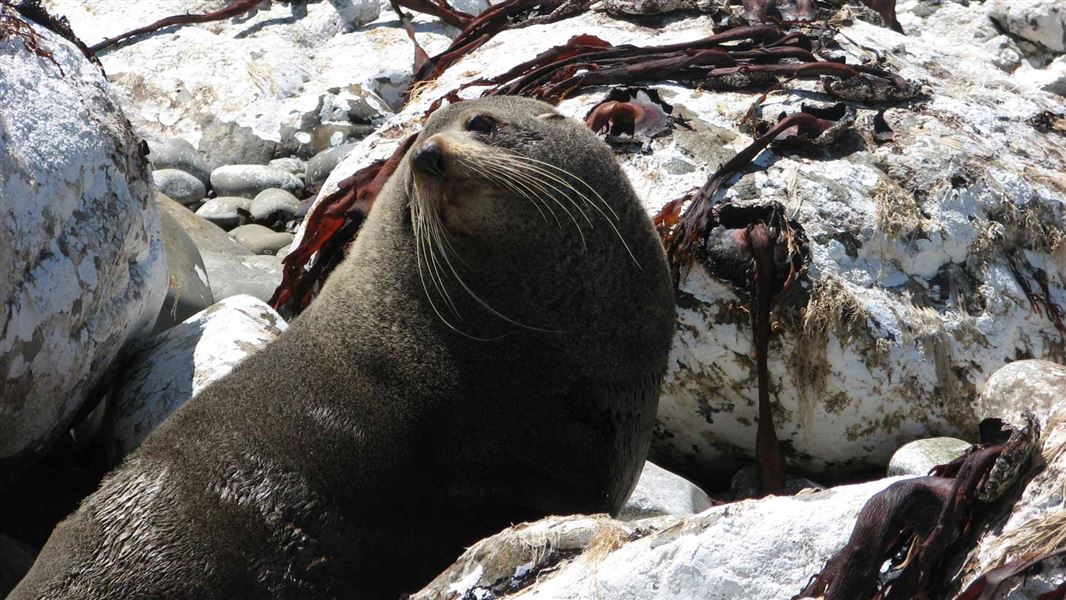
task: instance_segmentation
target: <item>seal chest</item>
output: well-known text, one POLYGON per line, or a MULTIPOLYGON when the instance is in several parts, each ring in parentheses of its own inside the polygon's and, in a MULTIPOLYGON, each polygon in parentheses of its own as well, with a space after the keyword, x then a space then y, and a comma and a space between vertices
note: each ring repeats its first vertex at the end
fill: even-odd
POLYGON ((553 514, 617 512, 637 481, 648 447, 674 324, 672 288, 661 244, 610 150, 584 126, 536 100, 503 97, 457 103, 436 112, 385 186, 351 250, 312 304, 280 338, 176 412, 55 531, 28 577, 11 598, 166 597, 395 598, 428 582, 472 543, 513 523, 553 514))

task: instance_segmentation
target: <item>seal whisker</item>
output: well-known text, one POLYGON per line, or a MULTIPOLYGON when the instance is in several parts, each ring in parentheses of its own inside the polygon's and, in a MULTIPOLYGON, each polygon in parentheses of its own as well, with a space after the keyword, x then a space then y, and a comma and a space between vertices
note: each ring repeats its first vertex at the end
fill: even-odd
POLYGON ((610 204, 602 197, 597 190, 590 185, 582 178, 567 170, 546 162, 520 155, 514 154, 503 154, 513 160, 517 160, 526 164, 532 163, 552 170, 576 181, 594 194, 602 205, 611 213, 615 220, 620 220, 619 216, 610 204))
MULTIPOLYGON (((638 269, 642 269, 642 267, 631 249, 612 219, 595 203, 586 195, 580 192, 567 184, 557 176, 537 167, 536 165, 525 164, 519 159, 510 158, 514 165, 553 179, 564 185, 566 185, 587 202, 602 215, 611 227, 638 269)), ((544 164, 550 166, 560 172, 580 181, 587 187, 590 187, 585 182, 571 173, 542 161, 533 161, 539 164, 544 164)), ((597 192, 596 194, 606 207, 617 217, 613 210, 602 198, 597 192)), ((523 159, 526 157, 519 157, 523 159)))
POLYGON ((584 252, 587 252, 587 241, 579 223, 572 211, 563 204, 557 196, 546 188, 550 188, 567 200, 575 207, 592 227, 591 221, 575 202, 561 190, 547 181, 535 177, 529 173, 513 169, 513 165, 502 162, 494 164, 492 159, 485 158, 486 162, 492 163, 499 169, 508 169, 513 176, 540 190, 568 214, 579 235, 584 252))
POLYGON ((547 222, 547 216, 542 207, 542 205, 550 211, 557 222, 561 226, 557 216, 551 209, 549 204, 535 195, 531 195, 524 190, 517 184, 515 180, 507 175, 506 171, 500 172, 492 171, 491 169, 483 168, 473 163, 460 158, 459 161, 462 165, 477 173, 486 179, 503 188, 522 196, 532 203, 541 215, 545 222, 547 222))
POLYGON ((537 180, 542 183, 549 186, 567 200, 579 211, 591 228, 595 226, 587 214, 573 198, 562 189, 552 184, 552 182, 558 183, 571 191, 587 203, 592 205, 592 201, 581 192, 564 180, 553 174, 534 165, 522 164, 514 161, 505 156, 495 157, 511 163, 509 166, 517 167, 525 170, 527 175, 535 174, 548 179, 547 180, 541 179, 537 180))

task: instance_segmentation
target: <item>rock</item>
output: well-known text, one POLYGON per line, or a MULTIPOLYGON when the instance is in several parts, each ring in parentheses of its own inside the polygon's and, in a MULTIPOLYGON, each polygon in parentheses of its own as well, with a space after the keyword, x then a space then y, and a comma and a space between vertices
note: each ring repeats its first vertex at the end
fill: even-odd
POLYGON ((210 384, 227 374, 242 361, 265 346, 287 328, 286 323, 274 310, 259 300, 247 295, 237 295, 225 299, 152 338, 125 370, 110 405, 104 437, 109 456, 115 463, 138 446, 146 436, 168 416, 210 384))
POLYGON ((254 221, 278 220, 283 223, 292 219, 299 208, 299 200, 290 192, 280 189, 268 189, 258 194, 251 203, 249 211, 254 221))
POLYGON ((153 181, 160 192, 180 203, 186 205, 194 204, 203 200, 206 195, 206 189, 203 183, 193 175, 177 169, 160 169, 152 173, 153 181))
MULTIPOLYGON (((46 60, 30 49, 17 33, 0 38, 0 222, 0 490, 69 427, 77 412, 127 343, 146 333, 154 322, 167 289, 167 272, 157 211, 151 201, 151 183, 147 160, 104 75, 71 42, 30 22, 39 49, 52 57, 46 60)), ((22 21, 9 3, 0 3, 1 18, 14 24, 22 21)))
MULTIPOLYGON (((806 274, 793 288, 771 342, 769 373, 777 433, 793 471, 831 475, 885 468, 893 452, 906 442, 935 435, 975 439, 978 420, 972 404, 990 374, 1016 356, 1048 357, 1062 346, 1054 325, 1032 309, 1005 256, 1019 251, 1032 267, 1020 267, 1030 288, 1039 269, 1047 274, 1050 296, 1066 307, 1066 261, 1062 260, 1066 190, 1059 184, 1064 137, 1032 126, 1042 115, 1066 113, 1063 98, 1023 88, 995 65, 996 55, 955 41, 966 35, 1001 35, 982 16, 983 4, 943 2, 936 14, 945 13, 942 29, 956 11, 973 11, 953 37, 919 31, 907 37, 861 21, 843 27, 851 63, 862 63, 863 47, 892 56, 892 69, 908 79, 927 82, 931 111, 893 105, 884 113, 897 138, 886 145, 857 140, 820 157, 769 150, 721 196, 739 202, 776 199, 805 228, 810 254, 806 274)), ((750 320, 743 310, 747 297, 696 263, 679 284, 679 326, 662 392, 652 454, 658 464, 703 485, 724 485, 728 477, 753 456, 757 421, 757 382, 750 320)), ((646 30, 591 11, 565 20, 501 33, 418 90, 420 94, 380 131, 359 142, 323 184, 320 198, 336 190, 338 183, 375 160, 387 158, 407 134, 418 132, 429 104, 479 77, 500 74, 515 66, 515 55, 533 56, 590 30, 613 44, 663 44, 687 42, 706 35, 707 18, 679 16, 663 29, 646 30)), ((650 215, 701 185, 716 167, 713 149, 682 142, 684 133, 653 139, 649 154, 619 154, 623 169, 650 215)), ((651 86, 680 113, 734 134, 718 136, 729 157, 752 141, 740 126, 752 105, 750 93, 706 92, 662 81, 651 86)), ((798 94, 768 96, 759 114, 774 119, 822 93, 817 81, 794 81, 798 94)), ((605 96, 600 89, 572 95, 558 105, 559 112, 581 119, 605 96)), ((868 136, 875 110, 859 107, 857 130, 868 136)), ((477 96, 484 88, 474 86, 459 93, 463 97, 477 96)))
MULTIPOLYGON (((170 27, 99 53, 108 75, 123 97, 123 107, 139 133, 147 137, 181 137, 198 147, 213 164, 265 164, 273 158, 304 152, 309 159, 311 135, 323 122, 348 121, 361 124, 369 114, 379 123, 388 109, 380 99, 380 77, 402 67, 409 79, 412 66, 411 42, 391 10, 381 14, 380 0, 332 0, 328 1, 263 3, 253 12, 217 22, 170 27)), ((43 0, 50 9, 69 18, 73 28, 88 45, 172 15, 217 10, 220 2, 205 0, 159 0, 151 2, 117 2, 113 0, 43 0)), ((427 15, 415 17, 419 42, 431 56, 447 47, 456 30, 427 15)))
POLYGON ((303 188, 303 182, 293 175, 279 169, 263 165, 230 165, 219 168, 212 172, 211 177, 212 186, 218 196, 238 196, 251 199, 264 190, 272 188, 280 188, 295 194, 301 192, 303 188))
POLYGON ((203 258, 212 288, 212 293, 217 301, 239 294, 248 294, 265 302, 269 300, 282 279, 282 257, 266 255, 241 255, 205 253, 203 258))
POLYGON ((167 212, 160 215, 163 242, 169 274, 167 294, 155 323, 154 331, 158 332, 173 326, 178 323, 214 304, 207 273, 197 246, 176 220, 167 212))
MULTIPOLYGON (((730 492, 737 500, 762 497, 762 485, 756 464, 749 464, 738 470, 733 476, 730 482, 730 492)), ((795 495, 810 490, 824 490, 824 486, 812 480, 791 474, 786 474, 784 495, 795 495)))
MULTIPOLYGON (((1045 361, 1023 359, 1004 366, 990 378, 978 401, 983 410, 991 410, 990 416, 1005 417, 1019 407, 1032 409, 1042 428, 1042 454, 1046 465, 1035 473, 1007 514, 985 525, 974 550, 963 567, 962 590, 979 575, 1002 562, 1012 560, 1024 555, 1041 555, 1061 547, 1061 534, 1066 528, 1066 443, 1066 404, 1061 401, 1066 395, 1066 367, 1045 361)), ((1060 557, 1025 575, 1008 579, 1000 585, 998 593, 987 597, 999 600, 1023 600, 1040 597, 1066 585, 1066 561, 1060 557)), ((1052 593, 1047 598, 1057 597, 1052 593)))
POLYGON ((276 254, 278 250, 292 243, 293 235, 289 233, 277 232, 257 224, 249 224, 238 227, 229 233, 232 237, 256 254, 276 254))
POLYGON ((0 597, 6 597, 9 593, 21 580, 29 570, 35 560, 36 552, 31 548, 4 534, 0 533, 0 597))
POLYGON ((697 0, 605 0, 602 7, 610 14, 626 16, 648 16, 680 11, 696 11, 702 6, 712 6, 709 2, 697 0))
POLYGON ((223 229, 199 216, 192 211, 161 194, 156 194, 155 198, 157 206, 162 213, 166 213, 177 222, 190 237, 196 245, 201 255, 214 254, 247 255, 252 254, 249 250, 231 238, 223 229))
POLYGON ((308 161, 305 178, 306 186, 313 187, 324 182, 332 171, 352 150, 356 144, 346 144, 325 150, 317 154, 308 161))
POLYGON ((713 505, 711 500, 706 493, 693 483, 648 461, 645 465, 634 490, 619 513, 618 518, 625 521, 668 515, 685 515, 698 513, 709 508, 713 505))
POLYGON ((1044 68, 1023 67, 1014 73, 1014 79, 1022 84, 1050 93, 1066 97, 1066 54, 1055 59, 1044 68))
POLYGON ((268 166, 290 173, 298 178, 303 179, 306 169, 306 162, 298 158, 291 157, 275 159, 268 162, 268 166))
POLYGON ((347 145, 372 133, 376 129, 371 125, 347 123, 324 123, 315 129, 312 135, 311 147, 316 154, 338 146, 347 145))
POLYGON ((212 169, 202 154, 189 142, 180 138, 167 138, 160 140, 147 140, 150 149, 149 160, 154 169, 176 169, 192 175, 206 186, 210 183, 210 174, 212 169))
POLYGON ((844 486, 797 497, 777 497, 739 502, 711 508, 697 515, 660 517, 629 523, 600 516, 553 517, 516 526, 475 544, 454 564, 421 591, 411 596, 411 600, 450 600, 466 598, 575 600, 581 598, 609 598, 613 600, 686 600, 694 598, 737 599, 787 599, 797 594, 828 558, 846 542, 858 512, 869 497, 899 479, 887 479, 859 485, 844 486))
POLYGON ((247 198, 234 196, 222 196, 208 200, 196 210, 195 214, 223 229, 228 230, 235 228, 241 220, 237 209, 248 211, 252 201, 247 198))
POLYGON ((1066 52, 1066 8, 1060 0, 992 0, 991 5, 991 17, 1001 26, 1012 34, 1037 44, 1054 52, 1066 52))
POLYGON ((925 476, 935 466, 949 463, 963 454, 972 444, 960 439, 945 437, 939 437, 916 440, 904 445, 894 453, 890 459, 887 472, 888 476, 925 476))

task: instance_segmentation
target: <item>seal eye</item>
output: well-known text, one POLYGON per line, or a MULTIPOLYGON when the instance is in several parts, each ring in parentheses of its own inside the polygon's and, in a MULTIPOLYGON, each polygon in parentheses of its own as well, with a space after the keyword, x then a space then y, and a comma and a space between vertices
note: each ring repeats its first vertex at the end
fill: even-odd
POLYGON ((479 133, 491 133, 496 129, 497 123, 495 119, 485 114, 477 114, 470 118, 466 124, 466 130, 479 133))

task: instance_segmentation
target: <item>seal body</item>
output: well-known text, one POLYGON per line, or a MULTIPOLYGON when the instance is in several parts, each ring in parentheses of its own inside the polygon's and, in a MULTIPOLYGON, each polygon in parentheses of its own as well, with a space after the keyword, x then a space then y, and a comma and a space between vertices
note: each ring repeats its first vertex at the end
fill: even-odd
POLYGON ((459 556, 464 546, 517 522, 554 514, 617 512, 635 484, 647 451, 674 325, 673 293, 661 244, 608 147, 579 122, 557 115, 548 104, 518 97, 459 102, 436 112, 382 191, 352 249, 313 303, 282 336, 172 415, 55 532, 11 600, 131 598, 388 598, 415 591, 459 556))

